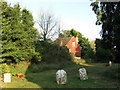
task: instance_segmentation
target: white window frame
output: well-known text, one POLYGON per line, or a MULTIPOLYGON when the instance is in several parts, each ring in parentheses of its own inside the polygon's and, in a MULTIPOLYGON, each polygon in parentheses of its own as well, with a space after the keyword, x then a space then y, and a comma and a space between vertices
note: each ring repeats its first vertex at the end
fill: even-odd
POLYGON ((69 49, 69 53, 71 53, 71 49, 69 49))
POLYGON ((75 47, 75 41, 73 41, 72 44, 73 47, 75 47))

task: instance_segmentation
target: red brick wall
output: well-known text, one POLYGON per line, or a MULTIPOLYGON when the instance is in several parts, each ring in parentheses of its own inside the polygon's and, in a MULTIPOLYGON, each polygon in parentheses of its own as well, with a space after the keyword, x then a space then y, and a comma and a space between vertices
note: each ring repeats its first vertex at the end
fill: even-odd
POLYGON ((67 46, 68 49, 71 49, 71 52, 75 54, 76 57, 81 57, 81 49, 77 42, 76 43, 76 38, 72 37, 72 39, 68 42, 66 46, 67 46), (75 43, 75 47, 73 47, 73 43, 72 45, 73 40, 75 43))

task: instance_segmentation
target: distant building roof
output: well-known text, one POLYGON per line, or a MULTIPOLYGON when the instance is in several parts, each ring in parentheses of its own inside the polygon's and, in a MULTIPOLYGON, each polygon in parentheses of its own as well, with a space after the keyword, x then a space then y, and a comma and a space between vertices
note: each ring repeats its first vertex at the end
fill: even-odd
POLYGON ((59 38, 57 39, 52 43, 57 44, 61 46, 64 46, 70 41, 72 37, 67 37, 63 38, 59 38))

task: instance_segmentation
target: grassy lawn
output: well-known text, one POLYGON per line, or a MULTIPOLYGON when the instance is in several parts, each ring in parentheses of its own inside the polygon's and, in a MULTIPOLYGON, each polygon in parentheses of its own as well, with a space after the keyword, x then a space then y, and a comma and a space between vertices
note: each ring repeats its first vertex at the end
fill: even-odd
MULTIPOLYGON (((56 80, 56 75, 57 69, 52 69, 41 71, 41 70, 35 73, 24 73, 28 70, 27 68, 27 64, 23 66, 25 67, 24 69, 19 68, 20 70, 24 70, 20 72, 22 72, 26 75, 25 76, 23 79, 12 76, 12 82, 10 83, 6 83, 2 82, 2 87, 5 88, 115 88, 120 86, 120 81, 119 83, 118 78, 116 78, 111 74, 113 71, 113 69, 118 68, 118 64, 112 64, 112 67, 107 67, 106 68, 105 63, 93 63, 95 64, 87 65, 76 65, 76 64, 65 66, 67 67, 63 68, 67 73, 67 78, 68 80, 66 85, 57 85, 56 80), (79 74, 78 69, 81 67, 85 67, 87 70, 88 76, 88 80, 82 81, 81 82, 79 78, 79 74), (109 74, 110 72, 110 76, 109 74), (26 67, 26 70, 25 69, 26 67)), ((14 71, 18 71, 16 67, 14 71)), ((30 65, 29 63, 28 65, 30 65)))

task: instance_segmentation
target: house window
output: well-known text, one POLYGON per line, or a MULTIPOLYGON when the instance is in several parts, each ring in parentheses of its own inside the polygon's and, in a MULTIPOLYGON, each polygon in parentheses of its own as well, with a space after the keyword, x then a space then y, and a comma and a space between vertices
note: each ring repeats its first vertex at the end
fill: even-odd
POLYGON ((74 48, 75 46, 75 42, 73 40, 72 44, 74 48))
POLYGON ((71 49, 69 49, 69 53, 71 53, 71 49))

